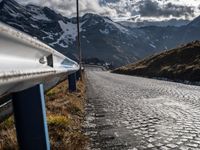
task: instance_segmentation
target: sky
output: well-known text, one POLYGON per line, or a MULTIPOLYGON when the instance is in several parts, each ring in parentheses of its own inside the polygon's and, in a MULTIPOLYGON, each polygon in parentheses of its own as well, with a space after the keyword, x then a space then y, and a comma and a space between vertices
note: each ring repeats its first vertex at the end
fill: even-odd
MULTIPOLYGON (((200 15, 200 0, 80 0, 80 10, 82 15, 89 12, 107 16, 114 20, 126 20, 131 18, 132 21, 152 20, 157 21, 173 19, 182 19, 191 20, 200 15)), ((68 17, 74 16, 76 11, 76 0, 25 0, 27 1, 21 0, 16 0, 25 5, 29 3, 35 4, 41 6, 47 6, 68 17)))

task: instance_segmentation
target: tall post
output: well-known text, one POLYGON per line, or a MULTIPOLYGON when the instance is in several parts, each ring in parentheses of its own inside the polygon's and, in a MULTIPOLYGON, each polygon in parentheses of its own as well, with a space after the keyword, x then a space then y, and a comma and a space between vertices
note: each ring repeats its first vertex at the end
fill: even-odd
POLYGON ((76 92, 77 88, 76 87, 76 73, 75 73, 68 75, 68 80, 69 92, 76 92))
POLYGON ((41 84, 33 87, 20 92, 14 93, 13 96, 13 107, 14 111, 15 123, 17 133, 17 137, 20 150, 50 150, 50 146, 49 139, 47 123, 46 118, 45 101, 44 96, 43 85, 41 84))
POLYGON ((79 69, 76 73, 76 80, 78 81, 80 78, 80 71, 79 69))
POLYGON ((80 30, 80 25, 79 10, 79 0, 76 0, 76 4, 77 8, 76 6, 77 10, 77 42, 79 53, 79 59, 80 73, 80 78, 82 81, 82 52, 81 45, 80 30))

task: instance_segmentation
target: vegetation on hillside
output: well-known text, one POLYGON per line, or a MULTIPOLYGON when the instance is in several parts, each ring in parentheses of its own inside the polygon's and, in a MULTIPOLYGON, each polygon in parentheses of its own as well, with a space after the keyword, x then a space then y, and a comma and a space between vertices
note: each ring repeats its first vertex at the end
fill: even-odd
POLYGON ((165 78, 176 81, 184 81, 199 82, 200 80, 200 41, 195 41, 186 45, 167 51, 161 53, 150 57, 133 64, 130 64, 126 66, 121 67, 112 71, 114 73, 118 73, 123 74, 140 76, 149 77, 154 77, 165 78))
MULTIPOLYGON (((78 84, 78 88, 77 92, 73 93, 69 93, 67 86, 68 86, 66 80, 48 92, 46 94, 47 117, 51 145, 51 149, 56 150, 64 150, 68 149, 73 150, 81 150, 85 148, 87 144, 88 139, 81 130, 84 117, 84 102, 85 86, 83 82, 79 81, 78 84)), ((17 142, 13 117, 10 117, 5 121, 0 124, 0 150, 9 150, 18 149, 17 142)))

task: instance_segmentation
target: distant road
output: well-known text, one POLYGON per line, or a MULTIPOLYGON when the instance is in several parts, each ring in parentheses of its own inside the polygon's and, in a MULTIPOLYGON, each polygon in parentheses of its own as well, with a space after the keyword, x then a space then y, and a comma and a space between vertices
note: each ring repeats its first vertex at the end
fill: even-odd
POLYGON ((88 134, 92 141, 90 147, 91 149, 112 150, 144 150, 142 149, 151 150, 166 150, 170 149, 175 150, 190 150, 200 149, 200 86, 193 86, 170 82, 144 78, 121 75, 100 71, 94 71, 90 69, 86 71, 87 73, 87 101, 88 101, 86 110, 87 114, 85 126, 86 134, 88 134))
POLYGON ((84 67, 87 68, 88 72, 89 70, 92 71, 103 71, 108 70, 103 66, 93 65, 85 64, 84 67))

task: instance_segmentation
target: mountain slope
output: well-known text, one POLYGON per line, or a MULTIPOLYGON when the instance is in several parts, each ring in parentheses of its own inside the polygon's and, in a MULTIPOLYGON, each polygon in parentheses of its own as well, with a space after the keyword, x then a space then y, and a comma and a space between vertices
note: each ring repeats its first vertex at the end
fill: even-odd
MULTIPOLYGON (((68 44, 73 40, 72 38, 72 34, 65 35, 65 37, 63 36, 65 33, 61 27, 60 24, 64 23, 65 21, 66 25, 69 21, 69 19, 65 18, 59 14, 56 13, 50 9, 46 7, 42 8, 38 6, 31 5, 25 6, 23 6, 17 3, 13 0, 3 0, 0 4, 0 21, 1 21, 18 29, 33 36, 38 38, 40 40, 48 44, 50 44, 60 39, 59 44, 61 45, 65 43, 68 44)), ((57 47, 52 46, 55 48, 59 48, 59 51, 63 52, 65 55, 64 49, 60 48, 63 46, 57 47)), ((70 23, 68 28, 72 28, 70 23)))
MULTIPOLYGON (((158 52, 175 47, 178 45, 200 39, 200 19, 196 19, 186 26, 176 27, 162 27, 150 26, 139 28, 133 28, 114 22, 109 18, 93 14, 86 14, 80 18, 81 32, 81 39, 83 54, 83 58, 98 58, 106 62, 112 63, 115 66, 119 66, 133 62, 158 52)), ((76 26, 76 18, 67 18, 46 7, 43 7, 32 5, 23 6, 17 3, 13 0, 2 0, 0 3, 0 21, 12 26, 39 39, 62 53, 74 59, 78 58, 78 54, 76 38, 77 37, 76 26)))
MULTIPOLYGON (((67 18, 57 13, 46 7, 43 8, 38 6, 32 5, 23 6, 19 4, 13 0, 3 0, 0 4, 0 21, 1 21, 18 29, 35 37, 56 49, 62 53, 69 56, 73 57, 73 56, 77 57, 76 38, 77 34, 76 29, 76 18, 67 18)), ((133 39, 131 35, 129 34, 127 29, 107 18, 92 14, 87 14, 81 18, 81 25, 83 54, 86 58, 97 57, 106 61, 122 64, 130 62, 137 60, 137 57, 132 50, 132 46, 123 44, 127 39, 129 43, 133 39), (113 32, 113 35, 109 34, 113 32)))
POLYGON ((112 72, 114 73, 118 73, 131 75, 135 75, 149 77, 157 77, 166 78, 174 80, 186 80, 194 82, 200 82, 200 41, 195 41, 184 46, 161 53, 151 57, 145 59, 134 64, 131 64, 117 69, 112 72))

